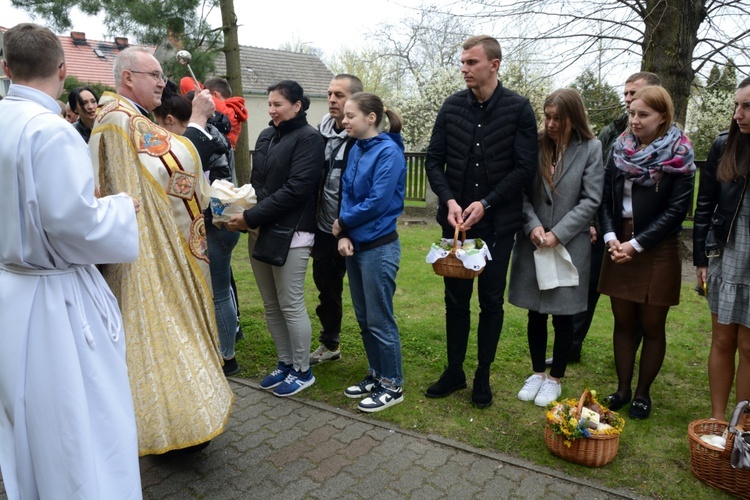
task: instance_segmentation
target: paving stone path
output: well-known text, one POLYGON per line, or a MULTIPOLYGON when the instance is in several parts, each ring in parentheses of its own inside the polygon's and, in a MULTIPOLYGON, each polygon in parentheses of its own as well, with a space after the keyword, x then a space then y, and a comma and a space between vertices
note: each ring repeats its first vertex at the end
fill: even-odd
MULTIPOLYGON (((424 435, 388 426, 365 416, 319 403, 293 398, 277 398, 248 380, 233 379, 231 384, 236 396, 235 406, 226 431, 201 452, 193 455, 165 457, 155 456, 140 459, 144 499, 279 499, 316 498, 324 499, 391 498, 427 499, 550 499, 565 498, 598 499, 637 498, 631 491, 610 489, 505 455, 477 449, 435 435, 424 435)), ((0 483, 0 499, 7 499, 0 483)))

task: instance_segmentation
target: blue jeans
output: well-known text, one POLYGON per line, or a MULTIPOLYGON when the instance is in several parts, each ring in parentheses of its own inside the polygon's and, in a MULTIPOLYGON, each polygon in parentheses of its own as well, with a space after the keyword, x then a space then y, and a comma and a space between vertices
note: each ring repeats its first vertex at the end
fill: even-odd
POLYGON ((364 346, 372 374, 387 387, 403 386, 403 377, 400 336, 393 312, 393 298, 396 288, 395 278, 399 267, 401 252, 400 241, 396 240, 390 243, 368 250, 357 252, 346 260, 351 296, 356 318, 360 328, 364 346))
POLYGON ((209 266, 213 291, 213 300, 221 354, 226 360, 235 357, 235 340, 237 324, 237 312, 231 288, 231 256, 240 236, 240 232, 230 232, 225 227, 217 228, 213 223, 206 224, 206 233, 208 245, 209 266))

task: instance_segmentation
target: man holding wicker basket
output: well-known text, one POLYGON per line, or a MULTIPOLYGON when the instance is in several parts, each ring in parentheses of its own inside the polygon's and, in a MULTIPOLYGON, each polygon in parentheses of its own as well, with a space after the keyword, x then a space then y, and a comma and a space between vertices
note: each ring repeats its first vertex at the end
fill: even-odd
MULTIPOLYGON (((480 308, 477 336, 478 346, 478 363, 473 384, 472 403, 478 408, 488 408, 492 403, 489 375, 503 323, 503 299, 510 256, 514 241, 514 234, 522 225, 522 192, 534 174, 537 155, 537 140, 536 119, 528 99, 503 87, 497 78, 501 57, 501 47, 496 39, 484 34, 466 39, 461 58, 461 69, 467 88, 447 98, 438 114, 427 151, 426 170, 430 186, 439 199, 437 218, 445 238, 453 238, 456 225, 467 232, 467 238, 481 238, 488 246, 492 259, 488 261, 482 274, 477 278, 480 308)), ((445 277, 446 328, 448 365, 438 381, 426 389, 425 396, 432 398, 441 398, 467 386, 463 367, 468 341, 471 319, 470 303, 475 280, 445 277)))

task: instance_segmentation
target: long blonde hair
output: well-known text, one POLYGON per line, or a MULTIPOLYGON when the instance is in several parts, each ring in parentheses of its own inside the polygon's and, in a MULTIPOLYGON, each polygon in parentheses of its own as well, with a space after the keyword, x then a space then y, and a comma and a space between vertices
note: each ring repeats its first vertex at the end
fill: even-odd
POLYGON ((551 139, 545 127, 539 132, 539 147, 540 153, 538 167, 539 178, 555 190, 550 167, 553 163, 557 163, 556 169, 563 169, 562 155, 574 132, 583 140, 588 140, 596 138, 589 127, 584 102, 578 90, 567 88, 554 90, 545 100, 544 109, 550 106, 556 106, 560 122, 560 130, 556 140, 551 139))

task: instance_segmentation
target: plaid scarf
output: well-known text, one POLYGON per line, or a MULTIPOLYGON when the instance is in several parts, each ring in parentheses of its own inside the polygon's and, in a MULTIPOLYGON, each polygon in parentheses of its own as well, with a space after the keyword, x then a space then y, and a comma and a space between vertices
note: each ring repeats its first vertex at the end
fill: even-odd
POLYGON ((646 187, 652 186, 659 182, 665 173, 688 175, 696 171, 693 148, 688 138, 674 123, 664 136, 658 138, 644 148, 640 150, 636 137, 631 133, 623 133, 613 146, 613 154, 615 166, 625 173, 627 179, 646 187))

